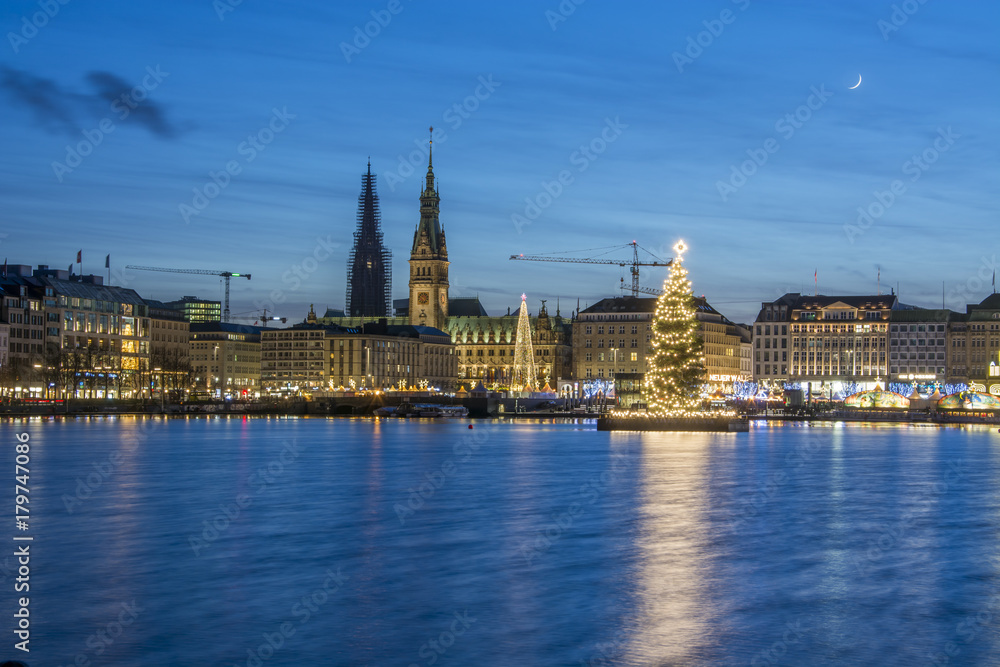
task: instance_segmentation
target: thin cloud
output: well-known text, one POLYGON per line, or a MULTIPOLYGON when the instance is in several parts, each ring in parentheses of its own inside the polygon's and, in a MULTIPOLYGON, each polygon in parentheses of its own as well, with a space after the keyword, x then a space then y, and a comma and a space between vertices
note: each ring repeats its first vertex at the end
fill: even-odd
POLYGON ((5 66, 0 66, 0 90, 6 91, 15 103, 31 112, 35 121, 41 127, 51 132, 77 134, 83 126, 91 126, 107 116, 117 121, 120 117, 120 109, 129 111, 125 123, 141 126, 158 138, 169 139, 179 135, 179 128, 167 118, 165 107, 148 97, 125 104, 122 95, 128 95, 134 86, 115 74, 105 71, 91 71, 85 77, 85 81, 95 92, 82 94, 65 89, 53 80, 5 66))
MULTIPOLYGON (((175 137, 178 132, 177 128, 165 118, 165 108, 147 97, 140 102, 132 102, 137 105, 134 109, 129 105, 129 119, 142 125, 155 136, 166 139, 175 137)), ((95 96, 108 103, 109 106, 129 93, 133 86, 119 77, 109 72, 103 71, 94 71, 87 74, 86 79, 89 84, 96 89, 95 96)))
POLYGON ((80 128, 74 117, 73 108, 77 100, 75 95, 64 90, 53 80, 35 76, 29 73, 3 66, 0 69, 0 89, 7 91, 15 103, 29 110, 38 124, 47 130, 74 133, 80 128))

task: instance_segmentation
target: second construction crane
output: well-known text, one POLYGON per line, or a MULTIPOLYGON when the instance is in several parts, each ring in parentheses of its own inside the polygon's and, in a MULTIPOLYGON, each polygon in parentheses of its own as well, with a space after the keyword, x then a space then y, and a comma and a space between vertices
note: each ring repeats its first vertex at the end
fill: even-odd
POLYGON ((223 316, 223 322, 230 322, 230 279, 233 277, 251 279, 251 274, 247 273, 239 273, 227 271, 181 269, 127 265, 125 269, 165 272, 175 273, 218 276, 224 278, 225 282, 225 296, 223 316))
POLYGON ((616 246, 608 248, 600 248, 592 249, 609 252, 631 247, 634 256, 631 260, 623 259, 609 259, 598 257, 584 258, 564 257, 556 255, 511 255, 509 260, 559 262, 614 265, 621 266, 629 266, 632 279, 631 288, 632 296, 638 296, 640 292, 650 292, 649 288, 639 287, 639 266, 666 267, 671 266, 671 260, 663 261, 644 248, 638 245, 636 241, 620 246, 616 246), (654 257, 655 261, 640 261, 638 253, 639 249, 654 257))

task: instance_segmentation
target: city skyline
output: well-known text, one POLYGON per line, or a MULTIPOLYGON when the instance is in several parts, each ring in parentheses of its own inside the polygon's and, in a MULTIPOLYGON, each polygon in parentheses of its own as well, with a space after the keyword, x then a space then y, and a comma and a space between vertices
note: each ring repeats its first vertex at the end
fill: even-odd
MULTIPOLYGON (((818 8, 807 17, 750 2, 621 11, 591 3, 511 4, 501 16, 459 5, 432 8, 382 1, 351 9, 308 3, 282 12, 234 3, 182 3, 164 10, 113 3, 106 18, 73 3, 58 6, 39 28, 29 29, 40 4, 17 1, 0 9, 6 42, 0 50, 0 91, 9 119, 0 130, 6 216, 0 248, 9 262, 65 268, 82 248, 85 273, 103 274, 106 254, 117 272, 126 264, 230 270, 254 275, 232 288, 233 313, 246 313, 282 294, 269 310, 294 322, 304 317, 309 306, 341 308, 357 208, 357 181, 370 155, 381 199, 383 229, 396 276, 407 276, 406 253, 417 220, 429 125, 435 126, 435 170, 441 191, 441 221, 450 241, 451 296, 479 296, 490 313, 501 314, 526 290, 532 300, 561 298, 566 311, 616 294, 622 269, 509 262, 506 257, 621 245, 633 240, 666 258, 678 237, 692 246, 687 261, 694 288, 733 321, 751 322, 761 303, 797 291, 829 294, 871 294, 901 287, 902 301, 925 307, 945 306, 960 311, 990 294, 995 252, 982 235, 994 225, 997 137, 994 30, 999 10, 988 3, 873 5, 858 3, 818 8), (94 150, 73 167, 65 148, 88 141, 94 150), (295 288, 293 266, 325 255, 295 288), (186 34, 183 50, 168 35, 186 34)), ((221 285, 211 280, 134 272, 126 284, 150 299, 221 298, 221 285)), ((641 284, 660 288, 665 272, 649 270, 641 284)), ((397 280, 392 296, 406 297, 405 286, 397 280)))

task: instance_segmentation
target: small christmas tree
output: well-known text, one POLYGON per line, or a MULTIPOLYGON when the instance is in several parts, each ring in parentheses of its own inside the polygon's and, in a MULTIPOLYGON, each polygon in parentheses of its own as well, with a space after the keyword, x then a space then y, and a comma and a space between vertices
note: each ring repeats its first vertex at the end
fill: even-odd
POLYGON ((703 346, 699 331, 692 288, 682 261, 686 247, 682 240, 673 247, 678 254, 671 264, 669 275, 664 284, 664 294, 658 298, 652 325, 652 355, 648 364, 649 369, 644 380, 643 393, 650 413, 677 413, 697 410, 700 406, 699 391, 704 378, 703 346))

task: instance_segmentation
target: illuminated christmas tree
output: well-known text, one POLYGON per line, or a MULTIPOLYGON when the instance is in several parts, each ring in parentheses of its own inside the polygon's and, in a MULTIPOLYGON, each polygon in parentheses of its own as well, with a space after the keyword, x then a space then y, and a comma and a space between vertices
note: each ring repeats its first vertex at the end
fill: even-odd
POLYGON ((512 389, 517 390, 532 391, 536 385, 536 375, 533 348, 532 347, 530 325, 526 303, 526 295, 522 293, 522 303, 520 307, 515 344, 512 389))
POLYGON ((678 413, 698 410, 700 406, 699 392, 704 376, 703 345, 699 334, 692 288, 682 261, 686 247, 682 240, 673 247, 678 254, 671 264, 669 275, 664 284, 664 294, 658 298, 652 325, 652 352, 643 386, 643 395, 651 413, 678 413))

